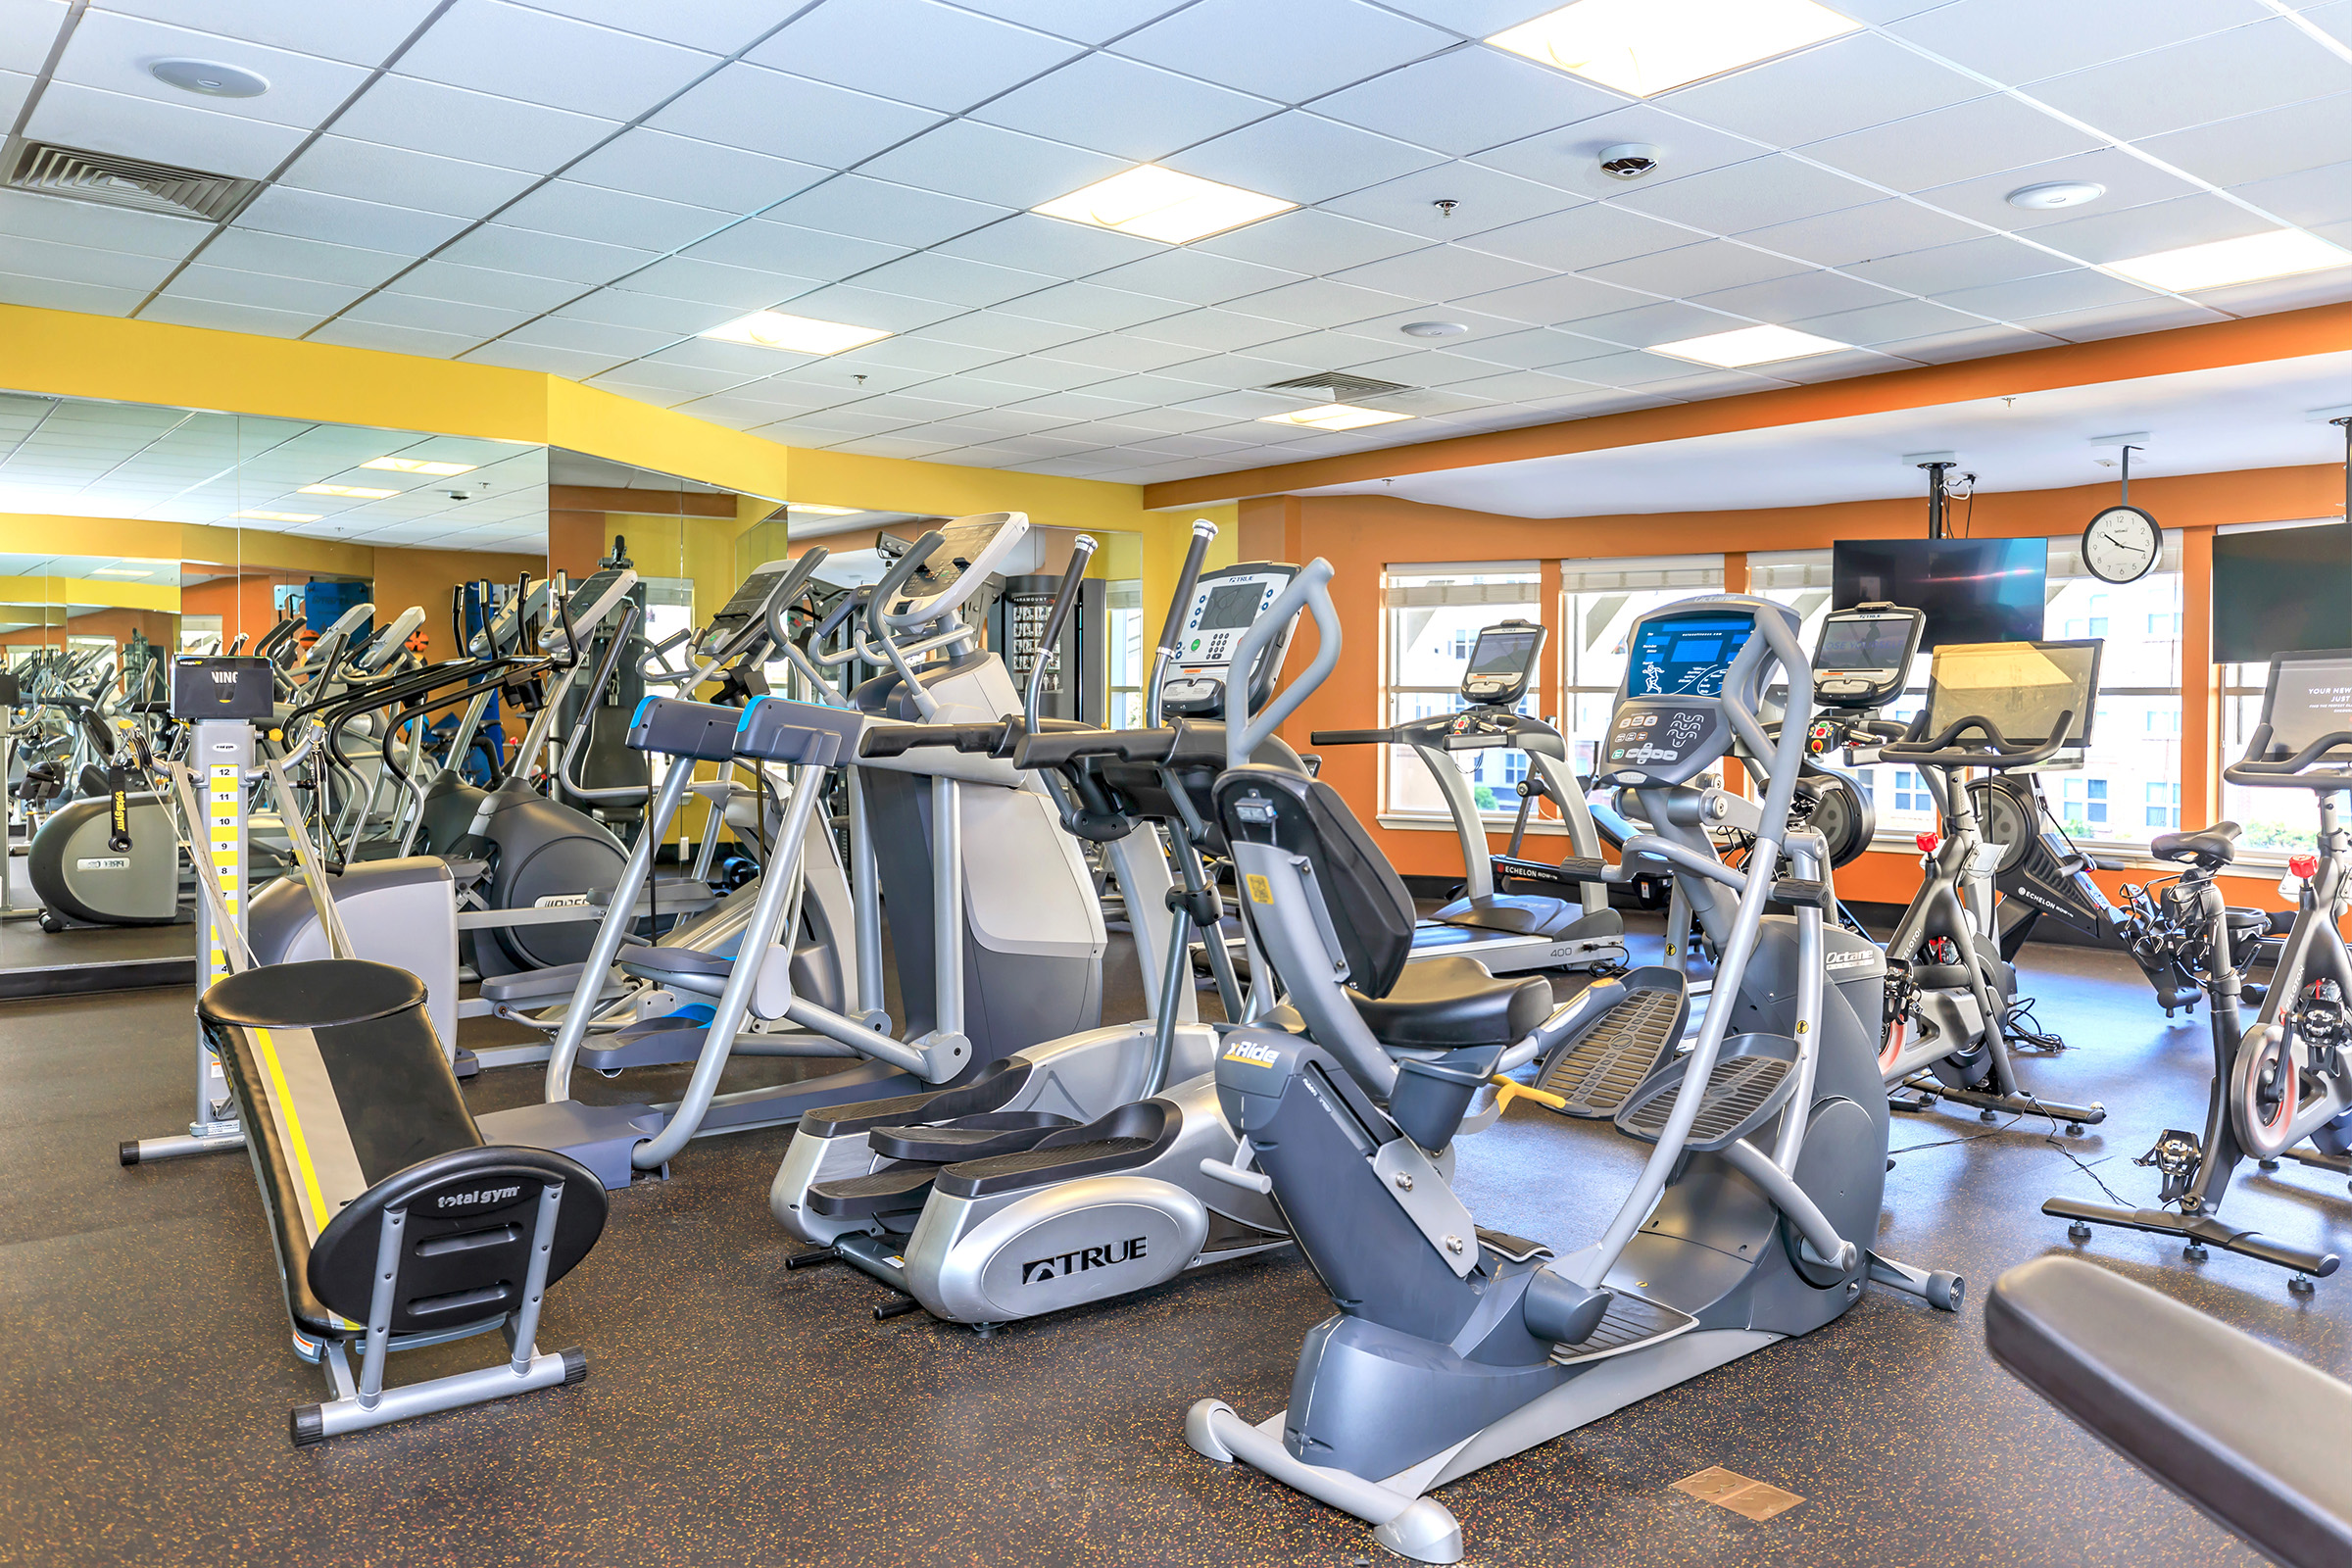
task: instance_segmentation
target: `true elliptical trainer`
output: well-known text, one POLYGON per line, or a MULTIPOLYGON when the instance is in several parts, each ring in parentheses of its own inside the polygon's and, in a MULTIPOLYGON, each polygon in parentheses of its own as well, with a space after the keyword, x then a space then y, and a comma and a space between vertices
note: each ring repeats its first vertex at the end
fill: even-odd
MULTIPOLYGON (((1725 595, 1680 602, 1640 618, 1598 774, 1639 794, 1656 830, 1628 838, 1625 859, 1670 862, 1721 952, 1713 1002, 1691 1050, 1675 1058, 1676 1029, 1615 1054, 1587 1080, 1617 1108, 1578 1105, 1652 1151, 1599 1241, 1562 1260, 1542 1244, 1478 1227, 1437 1163, 1484 1085, 1534 1055, 1527 1046, 1423 1044, 1450 1018, 1469 1040, 1527 984, 1506 979, 1386 1009, 1355 1000, 1404 965, 1413 905, 1375 843, 1330 786, 1233 758, 1214 794, 1261 943, 1306 1031, 1249 1026, 1227 1034, 1216 1066, 1219 1096, 1339 1311, 1308 1333, 1287 1409, 1252 1427, 1215 1398, 1192 1406, 1186 1441, 1212 1459, 1239 1460, 1374 1525, 1381 1544, 1420 1562, 1459 1560, 1460 1527, 1426 1492, 1719 1365, 1836 1319, 1874 1279, 1954 1307, 1961 1284, 1872 1256, 1885 1170, 1888 1111, 1875 1060, 1882 974, 1875 951, 1824 921, 1833 893, 1820 836, 1789 825, 1812 688, 1792 611, 1759 599, 1725 595), (1767 786, 1745 863, 1726 866, 1701 826, 1717 791, 1690 782, 1737 745, 1767 786), (1776 665, 1787 674, 1789 718, 1775 741, 1764 732, 1765 683, 1776 665)), ((1679 988, 1680 973, 1658 969, 1589 987, 1592 1018, 1646 1004, 1642 976, 1679 988)))

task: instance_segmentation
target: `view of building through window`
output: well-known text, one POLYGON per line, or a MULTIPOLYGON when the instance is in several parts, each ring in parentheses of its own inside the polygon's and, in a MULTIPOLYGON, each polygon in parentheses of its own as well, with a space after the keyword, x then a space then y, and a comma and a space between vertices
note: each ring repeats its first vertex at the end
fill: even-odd
MULTIPOLYGON (((1385 574, 1387 722, 1392 725, 1450 713, 1464 708, 1458 689, 1480 629, 1506 619, 1539 620, 1540 572, 1534 564, 1489 563, 1457 569, 1437 565, 1395 566, 1385 574)), ((1454 754, 1452 760, 1471 781, 1480 811, 1509 818, 1519 808, 1518 785, 1530 768, 1524 752, 1490 750, 1454 754)), ((1445 816, 1445 799, 1418 755, 1405 746, 1387 747, 1382 809, 1395 814, 1445 816)), ((1534 713, 1538 691, 1533 685, 1517 710, 1534 713)))
POLYGON ((1107 728, 1140 728, 1144 721, 1144 683, 1150 674, 1144 653, 1145 631, 1142 618, 1140 579, 1123 579, 1107 582, 1105 592, 1108 711, 1107 728))

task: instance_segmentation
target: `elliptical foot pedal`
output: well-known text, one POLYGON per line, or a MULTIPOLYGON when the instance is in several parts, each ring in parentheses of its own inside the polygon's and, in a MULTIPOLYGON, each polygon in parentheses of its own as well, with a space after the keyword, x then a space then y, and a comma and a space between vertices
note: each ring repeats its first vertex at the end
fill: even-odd
POLYGON ((869 1147, 878 1154, 891 1158, 946 1164, 1028 1151, 1049 1133, 1079 1125, 1075 1119, 1052 1112, 983 1112, 938 1126, 881 1127, 868 1130, 869 1147))
POLYGON ((1611 1292, 1611 1300, 1598 1327, 1580 1345, 1555 1347, 1549 1358, 1556 1364, 1565 1366, 1601 1359, 1676 1337, 1695 1327, 1698 1319, 1676 1308, 1638 1295, 1612 1282, 1603 1282, 1603 1288, 1611 1292))
MULTIPOLYGON (((1685 1146, 1690 1152, 1715 1152, 1752 1131, 1776 1114, 1794 1089, 1798 1045, 1791 1037, 1748 1033, 1724 1040, 1685 1146)), ((1613 1119, 1620 1131, 1642 1142, 1657 1143, 1672 1113, 1689 1065, 1687 1058, 1670 1064, 1642 1085, 1613 1119)))
POLYGON ((1560 1044, 1539 1074, 1536 1088, 1568 1101, 1560 1113, 1592 1120, 1613 1116, 1681 1040, 1690 1013, 1690 995, 1681 972, 1662 966, 1644 966, 1618 980, 1626 995, 1573 1038, 1560 1044))
POLYGON ((934 1164, 909 1162, 893 1165, 865 1175, 816 1183, 809 1190, 808 1204, 811 1212, 832 1217, 868 1217, 921 1208, 940 1167, 934 1164))

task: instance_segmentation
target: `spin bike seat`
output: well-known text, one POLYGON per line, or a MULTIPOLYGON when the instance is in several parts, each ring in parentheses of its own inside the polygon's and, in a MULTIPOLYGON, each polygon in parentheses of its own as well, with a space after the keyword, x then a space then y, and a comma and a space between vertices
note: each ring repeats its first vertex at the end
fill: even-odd
POLYGON ((1539 976, 1515 979, 1494 977, 1474 959, 1460 956, 1424 959, 1408 965, 1387 995, 1374 1000, 1349 987, 1347 995, 1376 1038, 1385 1046, 1407 1049, 1446 1049, 1513 1044, 1541 1024, 1553 1006, 1550 984, 1539 976))
POLYGON ((2224 821, 2204 830, 2160 834, 2151 839, 2151 854, 2158 858, 2180 863, 2193 863, 2209 871, 2231 862, 2234 858, 2235 843, 2241 831, 2237 822, 2224 821))

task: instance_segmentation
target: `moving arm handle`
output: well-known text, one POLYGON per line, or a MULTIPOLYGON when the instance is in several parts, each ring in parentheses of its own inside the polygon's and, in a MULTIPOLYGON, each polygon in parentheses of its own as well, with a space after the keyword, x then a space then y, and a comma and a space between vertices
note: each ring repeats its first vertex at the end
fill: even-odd
POLYGON ((1044 677, 1050 661, 1057 662, 1056 647, 1069 617, 1073 612, 1091 558, 1099 546, 1094 536, 1082 534, 1074 541, 1072 554, 1035 650, 1035 656, 1025 690, 1023 712, 1030 729, 1038 726, 1044 677))
POLYGON ((1378 729, 1343 730, 1319 730, 1311 732, 1309 738, 1310 744, 1316 746, 1340 746, 1401 743, 1401 735, 1396 727, 1378 729))
POLYGON ((1244 766, 1257 748, 1327 678, 1339 660, 1343 637, 1340 617, 1327 587, 1335 572, 1328 559, 1319 557, 1305 566, 1251 625, 1231 657, 1230 669, 1250 672, 1261 651, 1282 634, 1301 607, 1310 610, 1317 625, 1319 645, 1313 663, 1254 716, 1246 714, 1247 685, 1239 702, 1228 700, 1226 720, 1227 767, 1244 766))
POLYGON ((882 725, 866 728, 860 741, 858 758, 875 759, 898 757, 921 748, 950 747, 960 752, 994 756, 1006 740, 1007 722, 1002 721, 991 724, 919 724, 882 725))
POLYGON ((790 610, 817 569, 829 556, 829 551, 821 545, 811 545, 795 562, 775 590, 771 592, 764 607, 768 637, 778 649, 792 646, 789 624, 790 610))
MULTIPOLYGON (((1217 525, 1205 519, 1195 519, 1187 555, 1154 656, 1147 689, 1146 724, 1154 727, 1161 722, 1161 690, 1167 669, 1181 645, 1185 616, 1197 587, 1209 543, 1217 536, 1217 525)), ((1248 666, 1237 662, 1233 667, 1247 670, 1248 666)))
POLYGON ((1166 760, 1174 750, 1178 732, 1171 727, 1133 730, 1031 733, 1024 735, 1012 759, 1016 767, 1032 770, 1060 767, 1085 757, 1108 757, 1131 761, 1152 763, 1166 760))

